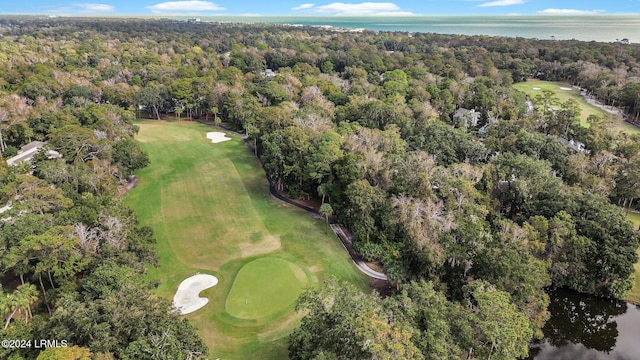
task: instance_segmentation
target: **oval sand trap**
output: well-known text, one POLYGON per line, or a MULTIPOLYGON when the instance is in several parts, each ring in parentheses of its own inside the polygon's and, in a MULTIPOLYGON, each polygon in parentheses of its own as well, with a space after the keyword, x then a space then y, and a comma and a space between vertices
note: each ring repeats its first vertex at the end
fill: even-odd
POLYGON ((572 90, 572 88, 566 87, 560 87, 561 90, 570 91, 572 90))
POLYGON ((207 138, 211 140, 212 143, 219 143, 224 141, 231 140, 231 138, 227 138, 225 133, 221 132, 208 132, 206 135, 207 138))
POLYGON ((536 90, 541 90, 541 88, 539 87, 534 87, 531 89, 536 90))
POLYGON ((257 319, 267 316, 274 315, 294 305, 296 300, 309 282, 305 272, 297 265, 281 258, 269 257, 263 257, 250 262, 243 266, 238 273, 227 297, 225 307, 227 312, 234 317, 242 319, 257 319))
POLYGON ((210 288, 218 284, 218 280, 215 276, 204 274, 197 274, 182 281, 178 288, 173 300, 174 305, 181 315, 187 314, 195 311, 205 306, 209 301, 207 298, 199 297, 199 293, 206 289, 210 288))

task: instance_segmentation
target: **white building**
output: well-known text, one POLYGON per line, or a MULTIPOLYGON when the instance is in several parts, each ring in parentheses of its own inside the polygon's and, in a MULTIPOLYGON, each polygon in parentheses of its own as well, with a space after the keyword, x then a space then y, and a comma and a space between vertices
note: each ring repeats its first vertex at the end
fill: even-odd
POLYGON ((558 137, 558 140, 564 145, 578 152, 582 152, 588 154, 591 152, 585 148, 585 144, 577 141, 572 140, 574 139, 568 140, 567 140, 561 137, 558 137))
POLYGON ((469 110, 464 108, 459 108, 453 115, 454 124, 459 125, 466 128, 473 127, 477 126, 481 118, 481 114, 473 109, 469 110))
MULTIPOLYGON (((25 161, 29 162, 37 153, 39 149, 43 147, 47 143, 39 141, 34 141, 24 146, 19 150, 17 155, 7 160, 7 164, 10 166, 14 166, 20 162, 25 161)), ((53 150, 48 150, 46 154, 47 154, 50 159, 55 158, 60 158, 61 156, 59 153, 53 150)))

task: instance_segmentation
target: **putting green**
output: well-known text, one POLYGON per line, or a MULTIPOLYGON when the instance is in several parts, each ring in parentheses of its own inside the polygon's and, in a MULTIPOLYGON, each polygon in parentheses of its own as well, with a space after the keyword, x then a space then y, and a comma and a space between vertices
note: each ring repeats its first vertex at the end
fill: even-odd
POLYGON ((225 307, 227 312, 232 316, 243 319, 256 319, 275 314, 292 306, 297 298, 305 288, 308 282, 306 275, 300 267, 286 260, 272 257, 264 257, 252 261, 241 268, 234 281, 231 289, 227 297, 225 307))

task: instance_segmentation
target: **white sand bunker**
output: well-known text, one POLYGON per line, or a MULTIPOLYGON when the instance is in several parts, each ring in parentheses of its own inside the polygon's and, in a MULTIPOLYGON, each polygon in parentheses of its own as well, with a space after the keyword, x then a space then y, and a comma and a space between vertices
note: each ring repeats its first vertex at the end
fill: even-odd
POLYGON ((208 132, 206 135, 207 138, 211 140, 212 143, 219 143, 224 141, 231 140, 231 138, 227 138, 225 133, 221 132, 208 132))
POLYGON ((541 90, 541 88, 539 87, 534 87, 531 89, 536 90, 541 90))
POLYGON ((569 91, 573 89, 572 88, 566 87, 560 87, 561 90, 569 91))
POLYGON ((204 274, 198 274, 184 280, 179 286, 173 300, 173 304, 179 312, 181 314, 187 314, 195 311, 205 306, 209 302, 208 298, 198 297, 199 293, 206 289, 210 288, 218 284, 218 280, 215 276, 204 274))

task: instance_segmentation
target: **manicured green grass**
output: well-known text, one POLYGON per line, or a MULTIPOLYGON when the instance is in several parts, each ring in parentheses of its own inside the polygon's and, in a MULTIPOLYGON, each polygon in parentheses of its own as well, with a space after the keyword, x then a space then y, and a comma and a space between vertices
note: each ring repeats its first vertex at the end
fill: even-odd
POLYGON ((294 305, 296 300, 308 283, 307 277, 303 270, 296 265, 286 260, 270 257, 263 257, 255 260, 243 266, 237 274, 226 300, 226 309, 229 314, 242 319, 256 319, 277 313, 294 305))
MULTIPOLYGON (((640 261, 634 265, 635 271, 635 282, 633 287, 625 299, 639 304, 640 304, 640 261)), ((640 213, 631 213, 630 211, 627 215, 631 221, 636 227, 640 227, 640 213)), ((640 247, 637 252, 640 259, 640 247)))
POLYGON ((629 212, 628 214, 627 212, 627 216, 636 227, 640 227, 640 213, 629 212))
POLYGON ((564 102, 570 99, 576 100, 580 106, 581 112, 581 124, 588 127, 587 119, 589 115, 597 115, 603 119, 613 121, 613 126, 621 131, 625 131, 631 134, 640 132, 640 128, 636 127, 621 120, 615 120, 611 114, 595 106, 588 103, 580 94, 580 90, 568 84, 559 82, 552 82, 530 79, 528 81, 514 84, 513 87, 533 98, 538 95, 542 95, 543 90, 551 90, 559 100, 560 102, 564 102), (571 90, 563 90, 562 88, 566 89, 571 88, 571 90))
MULTIPOLYGON (((296 267, 303 272, 310 286, 315 286, 331 275, 352 283, 365 291, 370 291, 368 279, 357 270, 337 238, 326 235, 324 222, 313 218, 306 212, 271 198, 268 192, 268 185, 259 162, 237 136, 227 134, 233 140, 214 144, 205 138, 206 132, 218 130, 195 123, 154 121, 142 121, 137 139, 150 156, 150 165, 138 172, 139 184, 127 197, 127 203, 136 211, 142 223, 153 227, 158 242, 156 246, 159 262, 157 267, 149 269, 149 276, 159 283, 158 294, 171 300, 180 281, 199 272, 215 275, 219 280, 218 285, 200 293, 210 301, 204 308, 186 316, 209 346, 211 359, 253 359, 258 353, 260 359, 287 359, 287 336, 298 323, 302 315, 294 312, 291 300, 305 285, 302 279, 287 291, 272 296, 283 296, 276 303, 252 310, 254 318, 242 318, 227 310, 235 300, 227 298, 237 280, 245 288, 251 283, 252 263, 261 258, 278 259, 292 263, 285 275, 273 274, 287 279, 296 267)), ((263 275, 267 275, 270 267, 277 272, 279 262, 271 260, 263 275)), ((256 286, 256 292, 267 291, 256 286)))

